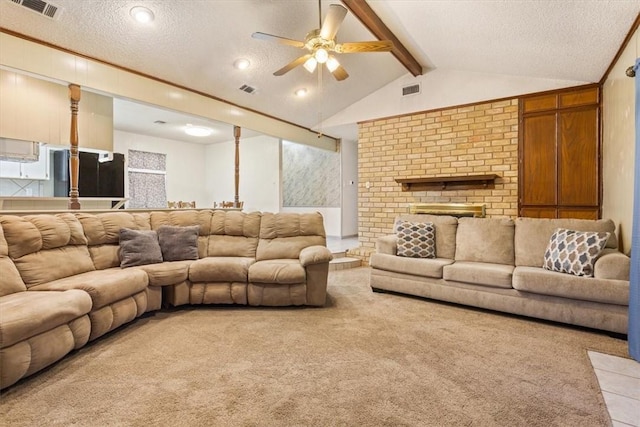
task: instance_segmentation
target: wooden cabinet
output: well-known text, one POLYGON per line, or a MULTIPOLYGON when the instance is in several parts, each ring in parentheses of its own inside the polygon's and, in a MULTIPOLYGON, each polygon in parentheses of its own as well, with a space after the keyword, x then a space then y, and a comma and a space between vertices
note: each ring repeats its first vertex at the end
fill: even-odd
POLYGON ((547 218, 572 218, 599 219, 601 198, 600 141, 599 119, 600 115, 599 94, 599 86, 590 86, 577 89, 565 90, 540 95, 520 98, 519 190, 519 216, 547 218))

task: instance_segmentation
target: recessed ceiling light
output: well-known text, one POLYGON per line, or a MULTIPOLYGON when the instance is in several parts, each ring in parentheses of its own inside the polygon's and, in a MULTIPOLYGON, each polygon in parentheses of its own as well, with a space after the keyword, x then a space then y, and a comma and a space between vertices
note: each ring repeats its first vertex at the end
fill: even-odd
POLYGON ((250 61, 248 59, 244 58, 239 58, 241 59, 237 59, 234 63, 234 67, 241 70, 247 69, 250 65, 250 61))
POLYGON ((149 9, 145 7, 140 6, 136 6, 130 10, 130 14, 137 22, 142 23, 148 23, 154 21, 154 13, 149 9))
POLYGON ((295 95, 299 97, 303 97, 307 95, 308 92, 306 88, 300 88, 295 91, 295 95))
POLYGON ((209 128, 200 126, 194 126, 190 124, 187 124, 184 129, 185 133, 192 136, 203 137, 210 136, 213 132, 213 130, 209 128))

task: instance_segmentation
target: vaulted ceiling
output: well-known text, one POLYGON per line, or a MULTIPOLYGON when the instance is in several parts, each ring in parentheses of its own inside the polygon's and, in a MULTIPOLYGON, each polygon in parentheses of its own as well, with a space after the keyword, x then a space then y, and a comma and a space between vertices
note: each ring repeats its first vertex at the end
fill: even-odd
MULTIPOLYGON (((308 31, 319 27, 318 1, 312 0, 108 0, 51 0, 61 11, 55 19, 44 17, 15 4, 13 0, 0 0, 0 26, 5 29, 211 95, 241 106, 310 128, 408 73, 391 53, 361 53, 336 55, 351 77, 339 83, 328 73, 309 73, 301 66, 280 77, 273 76, 274 72, 303 53, 299 48, 253 39, 251 33, 258 31, 303 41, 308 31), (130 15, 131 8, 140 4, 154 11, 155 21, 143 25, 134 21, 130 15), (251 64, 247 70, 236 69, 233 64, 239 58, 247 58, 251 64), (293 92, 304 87, 309 91, 306 97, 297 97, 293 92), (256 88, 252 95, 239 89, 243 84, 256 88)), ((369 0, 370 6, 422 66, 425 74, 437 69, 595 83, 601 79, 640 12, 640 0, 527 0, 517 1, 369 0)), ((376 39, 352 13, 348 13, 337 34, 339 42, 372 40, 376 39)), ((322 0, 322 13, 339 0, 322 0)))

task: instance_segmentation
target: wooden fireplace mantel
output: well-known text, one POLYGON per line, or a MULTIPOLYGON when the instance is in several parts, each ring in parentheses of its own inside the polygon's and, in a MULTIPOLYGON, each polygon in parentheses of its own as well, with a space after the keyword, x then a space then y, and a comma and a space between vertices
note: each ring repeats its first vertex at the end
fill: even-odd
POLYGON ((454 190, 479 189, 491 189, 495 188, 495 180, 500 176, 493 174, 487 175, 474 175, 433 177, 411 178, 396 178, 395 181, 402 185, 402 191, 431 191, 454 190))

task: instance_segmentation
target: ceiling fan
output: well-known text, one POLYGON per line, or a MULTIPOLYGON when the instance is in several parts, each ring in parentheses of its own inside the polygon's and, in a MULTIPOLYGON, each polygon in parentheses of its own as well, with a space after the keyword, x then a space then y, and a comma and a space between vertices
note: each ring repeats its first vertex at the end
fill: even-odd
POLYGON ((311 73, 315 70, 318 64, 325 64, 336 80, 341 81, 349 77, 346 71, 332 53, 387 52, 393 49, 393 43, 388 40, 357 42, 337 43, 335 36, 347 13, 347 9, 343 5, 331 4, 328 12, 322 24, 321 0, 319 0, 319 19, 320 29, 314 29, 307 34, 304 41, 300 41, 255 31, 252 35, 253 38, 272 41, 282 44, 306 49, 308 53, 294 60, 272 74, 276 76, 281 76, 302 64, 305 69, 311 73))

